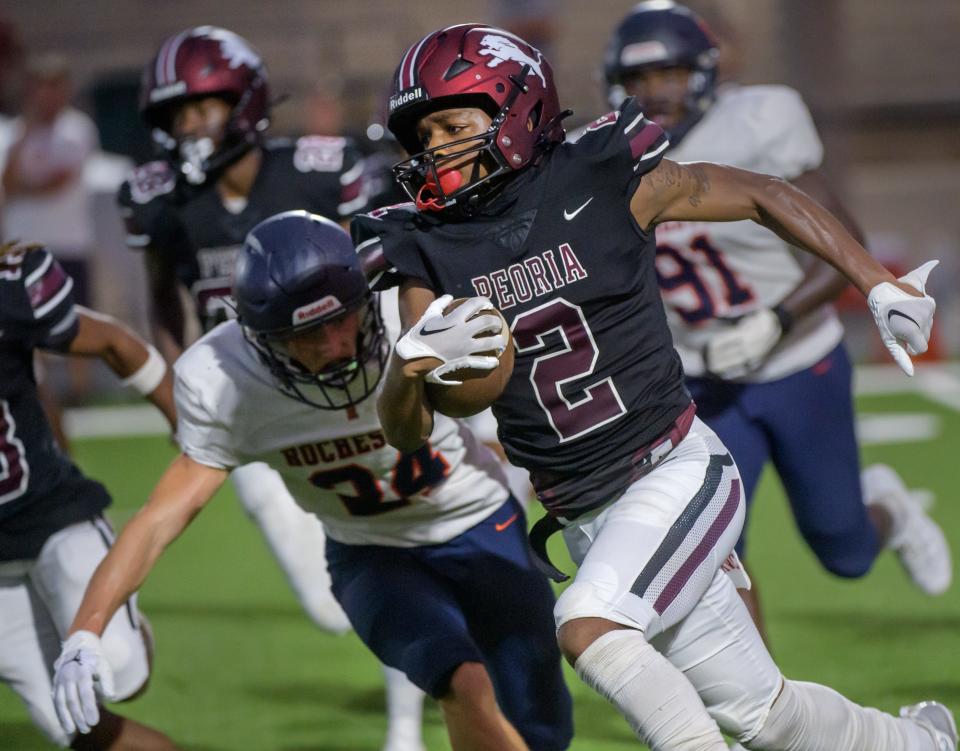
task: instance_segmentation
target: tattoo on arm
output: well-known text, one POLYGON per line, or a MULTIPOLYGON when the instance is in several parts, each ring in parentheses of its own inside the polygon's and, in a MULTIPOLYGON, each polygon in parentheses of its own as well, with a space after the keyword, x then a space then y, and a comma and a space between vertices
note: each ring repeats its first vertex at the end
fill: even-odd
POLYGON ((665 159, 653 170, 649 173, 650 185, 654 193, 669 200, 678 192, 687 196, 687 200, 692 207, 697 207, 702 203, 703 197, 710 189, 710 181, 706 171, 702 165, 696 164, 682 166, 670 160, 665 159))
POLYGON ((658 166, 649 173, 650 183, 651 187, 655 193, 659 195, 665 192, 672 192, 680 184, 682 177, 682 173, 681 169, 675 162, 668 160, 662 160, 658 166))

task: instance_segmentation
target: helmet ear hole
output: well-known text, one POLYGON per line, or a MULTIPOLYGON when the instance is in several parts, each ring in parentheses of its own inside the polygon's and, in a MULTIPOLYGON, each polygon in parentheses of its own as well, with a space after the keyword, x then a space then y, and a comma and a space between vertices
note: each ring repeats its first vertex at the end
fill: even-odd
POLYGON ((543 111, 543 103, 542 100, 536 103, 529 115, 527 125, 528 132, 533 132, 540 124, 543 111))

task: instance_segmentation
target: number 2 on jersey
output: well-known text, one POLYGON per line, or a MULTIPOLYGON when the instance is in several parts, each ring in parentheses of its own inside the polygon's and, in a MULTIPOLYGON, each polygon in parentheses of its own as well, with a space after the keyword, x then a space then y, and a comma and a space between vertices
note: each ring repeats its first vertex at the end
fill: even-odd
POLYGON ((517 316, 511 328, 518 353, 549 350, 544 354, 535 357, 530 377, 539 402, 561 443, 583 435, 622 416, 627 411, 611 377, 587 385, 571 387, 569 382, 578 381, 594 373, 599 354, 594 338, 581 308, 561 297, 517 316))

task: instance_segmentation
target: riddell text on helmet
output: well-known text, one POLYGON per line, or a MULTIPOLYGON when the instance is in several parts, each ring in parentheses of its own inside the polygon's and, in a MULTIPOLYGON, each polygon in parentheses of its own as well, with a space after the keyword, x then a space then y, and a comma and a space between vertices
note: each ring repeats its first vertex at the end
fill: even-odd
POLYGON ((417 87, 406 90, 390 98, 389 107, 391 112, 400 106, 422 99, 428 98, 422 87, 417 87))

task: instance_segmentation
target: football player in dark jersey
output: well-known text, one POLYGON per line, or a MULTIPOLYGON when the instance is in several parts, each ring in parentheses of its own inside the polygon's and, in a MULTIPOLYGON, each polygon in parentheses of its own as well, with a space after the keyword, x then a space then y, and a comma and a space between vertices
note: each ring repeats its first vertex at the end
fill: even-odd
MULTIPOLYGON (((113 533, 102 513, 111 500, 103 485, 84 476, 56 444, 38 397, 33 365, 35 350, 102 359, 124 382, 140 391, 161 410, 174 430, 176 421, 171 378, 160 354, 115 320, 74 305, 71 280, 49 252, 38 247, 0 245, 0 614, 0 679, 20 695, 37 727, 58 746, 82 749, 174 749, 172 742, 159 732, 101 709, 102 721, 91 736, 78 736, 74 727, 61 728, 56 717, 50 665, 81 601, 87 583, 112 543, 113 533)), ((142 691, 150 674, 151 640, 133 597, 111 621, 102 638, 71 638, 66 642, 77 662, 56 665, 62 671, 93 661, 101 664, 100 682, 110 700, 128 700, 142 691)), ((73 702, 75 697, 57 696, 56 702, 73 702)))
POLYGON ((487 296, 509 321, 517 353, 512 377, 494 407, 501 440, 513 462, 528 469, 548 515, 531 533, 538 550, 550 529, 560 528, 579 571, 555 607, 560 647, 583 680, 618 706, 640 738, 659 751, 724 751, 721 728, 750 748, 822 751, 837 749, 956 749, 956 732, 948 709, 932 702, 905 709, 903 719, 858 707, 826 687, 785 680, 764 646, 733 584, 744 579, 733 549, 745 517, 741 482, 731 456, 710 429, 697 419, 668 330, 654 272, 654 226, 665 221, 755 221, 839 268, 868 297, 884 341, 903 370, 913 372, 909 355, 925 351, 935 303, 922 289, 929 265, 913 273, 910 284, 896 280, 861 247, 827 211, 783 180, 713 164, 679 164, 661 159, 669 141, 631 99, 590 125, 576 145, 563 143, 562 116, 550 67, 540 52, 507 31, 469 23, 430 33, 407 51, 396 72, 388 126, 411 156, 396 168, 415 203, 357 218, 354 225, 373 283, 400 282, 400 312, 406 332, 396 344, 378 406, 388 441, 405 452, 421 445, 433 422, 423 383, 455 380, 458 367, 495 368, 489 351, 505 345, 495 314, 464 323, 444 309, 453 296, 487 296))
MULTIPOLYGON (((301 209, 342 221, 367 204, 361 154, 347 139, 325 136, 306 136, 294 141, 266 140, 271 100, 266 69, 257 51, 244 39, 226 29, 204 26, 182 31, 166 39, 144 71, 139 110, 167 157, 138 167, 120 190, 119 201, 127 226, 129 246, 143 250, 150 283, 151 308, 159 347, 171 363, 187 344, 187 321, 182 292, 187 290, 202 329, 207 331, 230 314, 229 293, 235 260, 249 230, 268 217, 286 210, 301 209)), ((323 526, 295 504, 278 474, 261 462, 236 469, 230 477, 242 505, 260 530, 304 609, 320 628, 338 634, 350 629, 348 621, 332 594, 324 554, 323 526)), ((386 670, 389 722, 388 751, 419 751, 422 695, 399 671, 386 670)))

